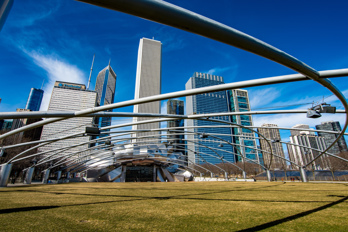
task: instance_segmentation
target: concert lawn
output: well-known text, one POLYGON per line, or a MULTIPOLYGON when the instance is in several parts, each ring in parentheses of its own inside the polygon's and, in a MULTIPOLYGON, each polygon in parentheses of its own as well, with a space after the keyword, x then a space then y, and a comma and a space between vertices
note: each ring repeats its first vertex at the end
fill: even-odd
POLYGON ((193 231, 197 232, 204 231, 341 231, 348 231, 348 183, 306 183, 286 182, 216 182, 152 183, 76 183, 49 185, 29 185, 25 186, 0 188, 0 231, 193 231))

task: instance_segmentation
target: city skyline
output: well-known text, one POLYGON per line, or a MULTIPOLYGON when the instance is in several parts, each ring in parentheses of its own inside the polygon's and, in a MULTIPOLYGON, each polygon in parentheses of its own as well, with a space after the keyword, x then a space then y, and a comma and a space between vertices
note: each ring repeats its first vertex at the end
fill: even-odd
MULTIPOLYGON (((137 41, 142 37, 154 38, 163 42, 163 93, 183 90, 185 82, 193 72, 205 72, 224 77, 226 82, 230 82, 256 78, 294 73, 270 61, 211 40, 131 16, 77 2, 43 1, 39 9, 33 11, 34 5, 32 1, 16 1, 0 34, 1 48, 3 52, 0 56, 0 60, 3 64, 1 71, 5 77, 21 77, 25 73, 33 86, 41 86, 42 77, 46 80, 44 88, 48 93, 52 92, 53 83, 57 80, 81 83, 87 83, 92 54, 96 53, 95 71, 105 66, 106 58, 115 61, 115 68, 120 67, 119 80, 121 85, 126 87, 115 92, 119 101, 133 99, 134 95, 137 41), (117 30, 106 30, 106 26, 116 21, 127 22, 127 26, 112 26, 117 30), (82 28, 77 34, 65 23, 69 20, 75 25, 82 28), (93 16, 87 22, 82 22, 86 13, 93 16), (57 44, 50 42, 51 37, 61 38, 57 44), (103 34, 95 33, 97 27, 103 34), (193 54, 194 60, 185 54, 193 54), (55 24, 54 30, 48 25, 55 24), (19 65, 24 70, 17 70, 19 65), (30 10, 24 12, 22 8, 30 10)), ((326 11, 326 17, 313 19, 308 12, 310 3, 301 4, 302 9, 295 9, 296 3, 289 4, 273 1, 266 3, 255 2, 252 8, 246 8, 246 3, 232 3, 228 1, 221 1, 219 7, 198 1, 182 2, 168 1, 184 7, 250 34, 284 50, 319 70, 347 67, 346 46, 343 39, 345 32, 341 29, 346 17, 343 13, 339 13, 347 4, 340 1, 333 1, 328 4, 316 3, 316 13, 326 11), (327 29, 333 36, 323 35, 320 38, 313 37, 313 33, 321 29, 327 29), (335 44, 331 43, 323 47, 331 37, 335 37, 335 44), (295 19, 290 16, 295 13, 299 16, 295 19), (264 9, 263 13, 254 9, 264 9), (335 9, 335 14, 327 9, 335 9), (277 23, 274 17, 282 20, 277 23), (282 9, 289 9, 289 13, 282 9), (256 26, 262 25, 261 29, 256 26)), ((291 83, 274 86, 249 88, 251 109, 275 106, 280 106, 317 101, 321 101, 322 97, 330 95, 324 88, 318 95, 316 85, 307 83, 291 83), (259 95, 264 96, 264 100, 260 102, 259 95)), ((1 90, 2 101, 0 107, 1 112, 13 111, 17 108, 22 108, 26 98, 24 92, 31 88, 22 82, 15 97, 10 86, 14 86, 12 78, 5 78, 1 90)), ((254 124, 273 123, 286 127, 301 122, 313 127, 323 121, 328 121, 327 115, 317 120, 308 119, 303 115, 288 115, 275 116, 254 116, 254 124)), ((348 86, 341 77, 331 80, 340 86, 345 94, 348 86)), ((330 119, 342 122, 342 117, 338 115, 329 115, 330 119)), ((92 85, 96 80, 96 72, 92 72, 92 85)), ((115 110, 131 112, 132 107, 115 110)), ((48 105, 49 93, 43 105, 48 105)), ((305 105, 301 108, 306 108, 310 105, 305 105)))

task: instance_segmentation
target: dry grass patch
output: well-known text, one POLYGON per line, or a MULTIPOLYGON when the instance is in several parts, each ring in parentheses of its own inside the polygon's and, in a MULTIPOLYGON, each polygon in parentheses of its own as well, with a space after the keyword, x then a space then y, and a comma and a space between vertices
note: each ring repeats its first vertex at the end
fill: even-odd
POLYGON ((348 227, 348 184, 285 183, 276 183, 258 182, 254 183, 218 182, 191 183, 80 183, 53 185, 39 185, 5 188, 0 189, 0 220, 2 231, 123 231, 127 230, 138 231, 257 231, 263 230, 276 231, 345 231, 348 227))

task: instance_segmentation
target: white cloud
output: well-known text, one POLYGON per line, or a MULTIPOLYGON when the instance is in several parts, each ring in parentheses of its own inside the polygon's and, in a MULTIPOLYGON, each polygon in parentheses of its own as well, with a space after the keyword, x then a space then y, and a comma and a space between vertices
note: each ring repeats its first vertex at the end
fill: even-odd
POLYGON ((46 1, 40 3, 34 4, 29 2, 25 2, 19 3, 23 6, 10 13, 16 14, 15 15, 15 16, 9 23, 11 26, 20 28, 32 26, 38 21, 43 20, 47 18, 59 10, 61 6, 61 2, 59 1, 46 1))
POLYGON ((86 80, 82 71, 75 66, 68 63, 59 58, 52 55, 44 55, 34 51, 32 52, 26 52, 33 60, 34 63, 46 71, 48 79, 44 85, 43 89, 45 91, 43 99, 40 110, 45 111, 47 110, 53 88, 55 81, 63 81, 82 84, 86 84, 86 80))
POLYGON ((231 67, 227 67, 223 68, 218 67, 214 68, 213 68, 203 73, 211 74, 215 74, 224 72, 229 70, 233 68, 231 67))
POLYGON ((281 93, 278 88, 270 87, 270 88, 256 89, 249 90, 249 101, 251 109, 255 109, 259 107, 265 106, 271 103, 278 98, 281 94, 281 93))
POLYGON ((229 71, 228 77, 229 76, 231 76, 232 77, 228 79, 234 79, 236 77, 238 69, 238 65, 233 65, 235 66, 225 67, 215 67, 205 71, 202 71, 202 73, 205 73, 215 75, 224 75, 222 74, 228 71, 229 71))
POLYGON ((306 114, 277 114, 275 115, 263 115, 253 116, 253 124, 256 126, 260 126, 265 123, 270 124, 276 124, 280 127, 285 127, 290 128, 297 124, 307 124, 311 127, 314 128, 314 127, 322 122, 327 121, 339 121, 343 127, 345 120, 345 115, 343 114, 322 114, 322 117, 314 119, 312 118, 308 118, 307 119, 306 114))

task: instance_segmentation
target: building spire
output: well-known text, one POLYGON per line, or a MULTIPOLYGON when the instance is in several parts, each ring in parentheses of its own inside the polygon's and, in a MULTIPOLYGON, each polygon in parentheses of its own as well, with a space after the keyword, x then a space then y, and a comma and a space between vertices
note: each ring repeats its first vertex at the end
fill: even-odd
POLYGON ((44 81, 45 80, 43 80, 41 88, 41 91, 43 89, 44 81))
POLYGON ((89 78, 87 86, 87 90, 89 90, 89 88, 91 80, 91 76, 93 68, 94 61, 95 57, 95 53, 93 56, 92 65, 91 66, 89 78))

